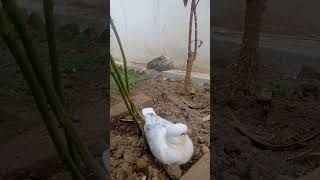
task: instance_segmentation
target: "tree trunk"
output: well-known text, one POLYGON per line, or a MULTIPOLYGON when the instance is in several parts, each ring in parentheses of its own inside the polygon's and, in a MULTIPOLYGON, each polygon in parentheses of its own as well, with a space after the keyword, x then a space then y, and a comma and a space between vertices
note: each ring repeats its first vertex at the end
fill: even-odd
POLYGON ((184 83, 185 89, 188 92, 190 92, 191 88, 191 75, 193 63, 194 60, 192 55, 190 56, 188 55, 187 63, 186 72, 184 83))
POLYGON ((265 8, 265 0, 246 0, 246 7, 245 22, 244 33, 242 41, 242 46, 240 52, 240 57, 238 58, 236 71, 234 84, 231 95, 232 97, 236 92, 241 91, 246 95, 250 94, 254 89, 254 85, 258 74, 260 63, 260 52, 259 47, 260 35, 261 31, 262 19, 265 8))
POLYGON ((192 84, 191 76, 193 64, 196 58, 198 46, 197 43, 198 39, 197 38, 197 20, 196 7, 199 1, 200 0, 198 0, 196 4, 196 0, 192 0, 191 5, 190 15, 189 24, 188 46, 188 56, 187 60, 186 73, 184 83, 184 87, 186 91, 186 92, 190 92, 191 88, 191 82, 192 84), (191 45, 192 41, 191 39, 192 35, 193 19, 194 19, 195 28, 194 36, 195 34, 194 47, 194 51, 191 50, 191 45))

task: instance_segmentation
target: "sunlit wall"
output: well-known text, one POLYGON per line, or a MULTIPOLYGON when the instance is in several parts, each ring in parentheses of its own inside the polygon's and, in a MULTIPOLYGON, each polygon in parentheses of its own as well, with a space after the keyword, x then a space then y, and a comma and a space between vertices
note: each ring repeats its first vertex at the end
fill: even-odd
MULTIPOLYGON (((121 38, 128 60, 134 62, 146 63, 156 57, 162 55, 168 56, 170 58, 178 65, 184 67, 187 57, 188 28, 190 7, 190 1, 187 7, 184 7, 182 0, 111 0, 110 12, 121 38)), ((199 51, 195 66, 201 69, 209 70, 210 54, 210 0, 200 0, 198 6, 197 14, 198 20, 198 39, 202 40, 203 44, 199 51)), ((113 56, 120 58, 121 56, 115 37, 111 30, 111 41, 110 48, 113 56)))

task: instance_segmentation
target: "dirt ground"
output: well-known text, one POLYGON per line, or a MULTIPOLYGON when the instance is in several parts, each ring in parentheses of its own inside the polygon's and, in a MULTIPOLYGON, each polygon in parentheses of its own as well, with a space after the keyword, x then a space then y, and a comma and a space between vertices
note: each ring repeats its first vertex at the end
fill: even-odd
MULTIPOLYGON (((25 179, 32 180, 52 180, 71 179, 64 166, 57 155, 53 145, 42 120, 32 95, 23 78, 20 70, 1 38, 0 43, 0 52, 1 56, 0 63, 0 151, 1 156, 0 169, 0 179, 11 180, 21 180, 25 179)), ((97 42, 95 38, 100 34, 93 32, 73 31, 73 29, 64 29, 57 25, 57 49, 59 56, 61 73, 63 80, 65 98, 67 108, 71 115, 74 124, 78 129, 83 140, 95 157, 100 157, 102 152, 107 148, 107 105, 108 101, 106 98, 107 89, 105 52, 106 44, 97 42)), ((38 48, 40 57, 43 62, 48 65, 48 50, 47 43, 43 35, 43 31, 30 27, 33 36, 38 48)), ((28 10, 39 8, 31 3, 28 10)), ((33 1, 33 3, 39 3, 42 1, 33 1)), ((78 25, 82 27, 81 20, 78 25)))
MULTIPOLYGON (((186 123, 193 131, 191 138, 194 145, 194 153, 192 159, 186 164, 181 166, 182 174, 183 174, 198 160, 202 157, 204 153, 209 151, 210 145, 210 121, 203 121, 202 118, 210 114, 210 106, 209 101, 210 97, 209 88, 198 87, 193 95, 186 96, 182 94, 183 84, 179 81, 165 80, 160 78, 158 79, 151 79, 143 82, 143 83, 132 86, 132 90, 134 94, 141 93, 153 98, 154 103, 153 107, 158 115, 175 122, 179 122, 186 123)), ((130 117, 117 117, 112 119, 110 127, 111 127, 111 175, 112 179, 141 179, 146 178, 149 180, 168 179, 168 174, 165 173, 162 166, 155 162, 151 154, 146 147, 142 138, 139 137, 136 127, 133 123, 121 121, 121 119, 130 119, 130 117)), ((174 176, 179 174, 180 169, 174 170, 169 173, 174 176)), ((112 91, 111 96, 120 98, 118 92, 112 91)))
MULTIPOLYGON (((56 154, 54 147, 43 123, 33 99, 28 90, 15 90, 2 88, 0 91, 1 103, 1 113, 2 117, 0 123, 0 151, 2 155, 0 166, 0 177, 10 180, 17 179, 49 179, 55 177, 57 173, 68 175, 56 154)), ((95 72, 78 72, 71 75, 65 80, 65 95, 68 108, 71 113, 75 125, 81 133, 82 137, 89 146, 93 154, 100 157, 101 153, 106 147, 106 138, 107 127, 105 106, 106 108, 105 88, 100 84, 103 83, 105 74, 103 70, 99 70, 95 72)))
MULTIPOLYGON (((94 27, 96 31, 100 33, 103 29, 106 22, 107 8, 108 2, 105 0, 89 0, 91 1, 85 0, 55 0, 55 11, 54 13, 57 18, 57 23, 62 24, 74 22, 80 25, 81 29, 88 27, 94 27)), ((42 1, 36 0, 17 0, 18 4, 22 7, 27 8, 28 11, 35 11, 43 15, 42 5, 42 1)))
MULTIPOLYGON (((214 161, 211 171, 216 180, 227 180, 231 179, 240 180, 260 180, 296 178, 305 174, 311 171, 320 165, 320 160, 317 154, 320 149, 319 145, 320 141, 319 132, 319 110, 320 106, 319 102, 312 93, 308 95, 300 93, 304 83, 311 83, 296 79, 274 71, 269 67, 265 67, 258 83, 259 87, 267 89, 272 92, 272 96, 271 105, 267 111, 267 116, 263 116, 263 105, 257 102, 257 96, 250 96, 246 98, 238 95, 235 100, 230 106, 231 111, 229 111, 226 105, 225 100, 230 91, 232 77, 230 65, 233 61, 226 59, 214 59, 217 64, 214 70, 214 94, 213 98, 214 104, 213 109, 214 115, 212 123, 214 127, 213 144, 215 148, 212 157, 214 161), (254 141, 253 139, 263 142, 264 146, 254 141)), ((316 87, 316 83, 312 82, 316 87)))

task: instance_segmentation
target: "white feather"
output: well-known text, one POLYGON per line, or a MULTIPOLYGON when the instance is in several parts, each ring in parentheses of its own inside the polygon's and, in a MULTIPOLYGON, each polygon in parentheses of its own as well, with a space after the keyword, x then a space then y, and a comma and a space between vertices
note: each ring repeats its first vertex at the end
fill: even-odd
POLYGON ((153 108, 145 108, 142 110, 142 114, 145 116, 148 114, 152 114, 156 115, 156 114, 153 108))

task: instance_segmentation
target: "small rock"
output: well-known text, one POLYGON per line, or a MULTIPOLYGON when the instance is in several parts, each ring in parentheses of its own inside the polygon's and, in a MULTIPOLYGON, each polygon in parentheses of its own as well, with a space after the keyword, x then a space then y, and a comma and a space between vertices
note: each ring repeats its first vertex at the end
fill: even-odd
POLYGON ((205 145, 201 147, 203 148, 201 150, 203 154, 210 153, 210 149, 206 146, 205 145))
POLYGON ((148 167, 149 165, 149 161, 144 155, 143 157, 137 160, 136 165, 138 170, 142 170, 148 167))
POLYGON ((198 142, 201 143, 205 143, 206 142, 205 137, 202 136, 198 136, 198 142))
POLYGON ((159 71, 165 71, 169 70, 174 69, 174 65, 172 60, 171 62, 167 57, 163 56, 160 56, 147 63, 147 69, 153 69, 159 71))
POLYGON ((205 116, 203 119, 202 117, 202 121, 210 121, 210 115, 205 116))
POLYGON ((178 165, 169 165, 165 167, 168 174, 169 174, 171 178, 176 179, 180 178, 182 174, 182 172, 178 165))
POLYGON ((125 150, 124 154, 123 155, 124 158, 128 163, 133 164, 135 161, 135 159, 133 155, 129 150, 125 150))

